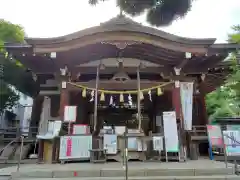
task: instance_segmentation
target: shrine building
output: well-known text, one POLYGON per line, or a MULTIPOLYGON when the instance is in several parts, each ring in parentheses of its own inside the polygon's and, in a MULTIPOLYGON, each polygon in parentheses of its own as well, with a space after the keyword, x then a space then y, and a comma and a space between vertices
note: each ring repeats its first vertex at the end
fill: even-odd
MULTIPOLYGON (((199 144, 203 143, 207 144, 207 135, 196 137, 192 134, 195 128, 205 126, 208 122, 205 100, 206 94, 211 92, 224 83, 227 75, 231 70, 224 61, 230 53, 239 47, 235 44, 215 44, 216 38, 198 39, 188 38, 176 36, 154 28, 144 26, 124 16, 118 16, 97 26, 86 29, 64 36, 52 38, 25 38, 25 44, 7 44, 7 50, 10 55, 20 61, 24 66, 32 71, 34 79, 39 86, 39 91, 34 98, 33 113, 31 124, 47 132, 47 122, 56 120, 64 121, 64 107, 69 106, 77 107, 76 120, 73 124, 84 124, 90 126, 90 134, 94 137, 98 137, 103 126, 124 126, 130 129, 134 129, 145 137, 150 137, 156 134, 163 135, 164 131, 163 118, 163 112, 175 112, 180 144, 185 144, 187 157, 195 160, 199 153, 199 144), (187 131, 183 129, 183 110, 181 102, 180 87, 181 82, 193 82, 192 103, 192 120, 191 130, 187 131)), ((66 134, 70 132, 64 124, 60 130, 66 134)))

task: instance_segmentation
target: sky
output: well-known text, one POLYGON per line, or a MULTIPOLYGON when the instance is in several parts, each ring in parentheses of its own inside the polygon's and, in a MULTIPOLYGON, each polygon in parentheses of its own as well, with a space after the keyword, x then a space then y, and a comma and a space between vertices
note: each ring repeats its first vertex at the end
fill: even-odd
MULTIPOLYGON (((0 18, 4 19, 23 26, 28 37, 55 37, 68 34, 90 27, 99 25, 100 23, 108 20, 115 16, 119 13, 119 9, 115 5, 114 0, 110 0, 95 7, 88 6, 88 0, 0 0, 1 9, 0 12, 0 18)), ((175 21, 172 25, 158 29, 177 35, 185 37, 198 38, 217 38, 217 42, 221 43, 227 41, 227 36, 231 31, 231 26, 233 25, 240 24, 240 0, 195 0, 192 8, 185 18, 175 21)), ((133 19, 145 25, 148 25, 145 20, 145 16, 143 15, 133 19)))

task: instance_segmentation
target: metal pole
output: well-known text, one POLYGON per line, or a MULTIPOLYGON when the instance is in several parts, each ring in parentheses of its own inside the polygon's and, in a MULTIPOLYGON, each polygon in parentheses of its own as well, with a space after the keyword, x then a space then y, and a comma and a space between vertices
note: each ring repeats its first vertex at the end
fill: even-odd
POLYGON ((222 137, 223 149, 224 153, 224 157, 225 167, 228 168, 228 161, 227 157, 226 146, 224 140, 224 136, 222 128, 222 126, 220 126, 221 133, 222 137))
POLYGON ((141 113, 140 100, 141 102, 140 95, 140 69, 139 71, 140 67, 138 67, 137 70, 137 86, 138 90, 137 101, 137 106, 138 110, 137 108, 138 112, 138 128, 140 132, 141 130, 141 113))
POLYGON ((20 168, 21 160, 23 145, 23 141, 24 137, 22 136, 20 136, 21 145, 20 148, 20 152, 18 164, 17 168, 17 172, 19 172, 20 168))
POLYGON ((128 138, 127 133, 128 135, 127 119, 125 125, 124 141, 125 147, 124 145, 125 149, 124 154, 125 168, 125 180, 128 180, 128 138))
POLYGON ((94 96, 95 94, 94 99, 95 97, 94 106, 94 133, 96 131, 97 125, 97 112, 98 98, 98 93, 99 79, 99 72, 100 68, 98 65, 97 69, 96 80, 95 92, 94 96))

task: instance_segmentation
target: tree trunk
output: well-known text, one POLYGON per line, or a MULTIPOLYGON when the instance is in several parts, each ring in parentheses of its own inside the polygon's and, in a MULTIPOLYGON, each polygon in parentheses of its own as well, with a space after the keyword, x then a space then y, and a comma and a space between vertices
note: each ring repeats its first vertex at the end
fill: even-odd
POLYGON ((38 131, 38 127, 39 123, 42 110, 42 106, 44 98, 43 96, 38 95, 34 98, 33 102, 31 118, 29 130, 29 137, 36 137, 38 131))

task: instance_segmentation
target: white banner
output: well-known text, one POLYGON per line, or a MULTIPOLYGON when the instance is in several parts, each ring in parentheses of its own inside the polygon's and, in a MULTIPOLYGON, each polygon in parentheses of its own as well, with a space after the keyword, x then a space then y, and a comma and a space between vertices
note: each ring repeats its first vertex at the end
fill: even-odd
POLYGON ((165 147, 167 152, 179 152, 179 143, 177 127, 176 119, 176 115, 175 111, 171 111, 167 112, 163 112, 163 121, 164 129, 165 147))
POLYGON ((106 149, 106 153, 109 154, 116 154, 117 152, 117 135, 115 134, 104 134, 104 143, 103 141, 104 145, 104 149, 106 149))
POLYGON ((184 129, 187 130, 192 130, 192 119, 193 101, 193 82, 181 82, 180 85, 181 104, 182 108, 182 112, 184 123, 184 129))

